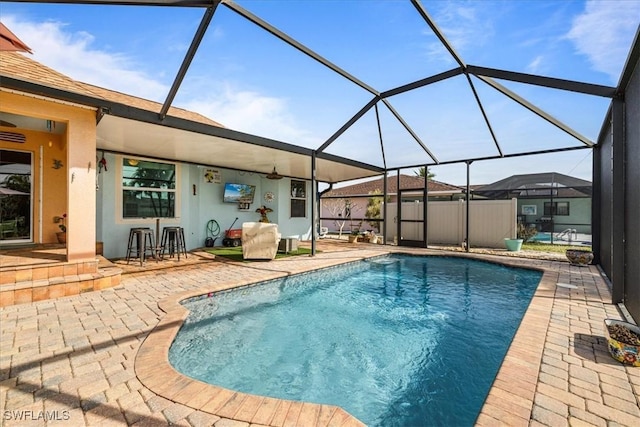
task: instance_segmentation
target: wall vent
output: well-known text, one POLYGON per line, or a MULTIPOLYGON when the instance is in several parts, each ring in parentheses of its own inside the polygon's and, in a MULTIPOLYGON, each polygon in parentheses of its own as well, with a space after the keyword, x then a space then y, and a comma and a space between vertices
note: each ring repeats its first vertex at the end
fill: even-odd
POLYGON ((25 135, 18 133, 12 132, 0 131, 0 140, 8 142, 21 143, 25 143, 26 139, 25 135))

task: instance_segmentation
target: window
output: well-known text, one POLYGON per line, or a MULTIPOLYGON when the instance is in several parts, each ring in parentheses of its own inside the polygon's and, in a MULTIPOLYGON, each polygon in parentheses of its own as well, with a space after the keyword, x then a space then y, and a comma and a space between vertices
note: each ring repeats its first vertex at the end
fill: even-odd
POLYGON ((303 181, 299 181, 291 180, 291 217, 306 217, 306 183, 303 181))
POLYGON ((547 216, 553 215, 558 216, 569 216, 570 214, 569 206, 569 202, 553 202, 553 204, 550 202, 544 202, 544 215, 547 216))
POLYGON ((164 163, 132 158, 122 158, 122 218, 175 218, 176 194, 176 165, 171 163, 164 163))

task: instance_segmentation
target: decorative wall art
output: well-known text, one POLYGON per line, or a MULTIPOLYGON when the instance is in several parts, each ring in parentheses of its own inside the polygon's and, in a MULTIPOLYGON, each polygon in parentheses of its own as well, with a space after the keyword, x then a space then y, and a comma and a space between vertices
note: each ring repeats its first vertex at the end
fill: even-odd
POLYGON ((221 174, 219 170, 213 169, 205 169, 204 172, 204 177, 205 183, 214 183, 218 184, 221 183, 221 174))

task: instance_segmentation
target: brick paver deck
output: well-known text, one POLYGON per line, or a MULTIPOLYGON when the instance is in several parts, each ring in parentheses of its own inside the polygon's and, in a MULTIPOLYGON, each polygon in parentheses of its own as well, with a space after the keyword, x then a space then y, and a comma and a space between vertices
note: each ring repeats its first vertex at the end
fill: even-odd
MULTIPOLYGON (((177 303, 181 298, 336 264, 376 254, 388 249, 361 244, 358 250, 323 252, 314 257, 293 257, 275 261, 236 264, 214 261, 172 269, 139 272, 123 275, 121 284, 113 288, 50 300, 0 308, 0 424, 8 426, 81 425, 148 425, 217 426, 362 425, 340 408, 252 396, 203 384, 177 374, 168 364, 165 353, 185 314, 177 303)), ((545 274, 513 342, 477 421, 478 425, 556 425, 640 426, 640 369, 621 365, 609 356, 603 334, 603 318, 622 318, 616 306, 611 304, 609 290, 596 267, 574 267, 565 262, 493 257, 489 255, 471 254, 475 257, 543 269, 545 274)), ((412 252, 444 254, 442 251, 412 250, 412 252)))

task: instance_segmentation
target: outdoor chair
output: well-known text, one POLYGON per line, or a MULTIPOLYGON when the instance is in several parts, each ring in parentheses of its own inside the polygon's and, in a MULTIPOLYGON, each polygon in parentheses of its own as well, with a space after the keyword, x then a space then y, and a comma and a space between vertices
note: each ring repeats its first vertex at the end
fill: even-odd
POLYGON ((0 228, 1 236, 4 240, 4 238, 16 236, 18 234, 18 230, 17 225, 18 221, 17 219, 15 220, 4 221, 0 223, 0 228))
POLYGON ((244 259, 258 259, 271 260, 275 258, 282 235, 278 231, 278 225, 273 223, 247 222, 242 225, 242 247, 244 259))

